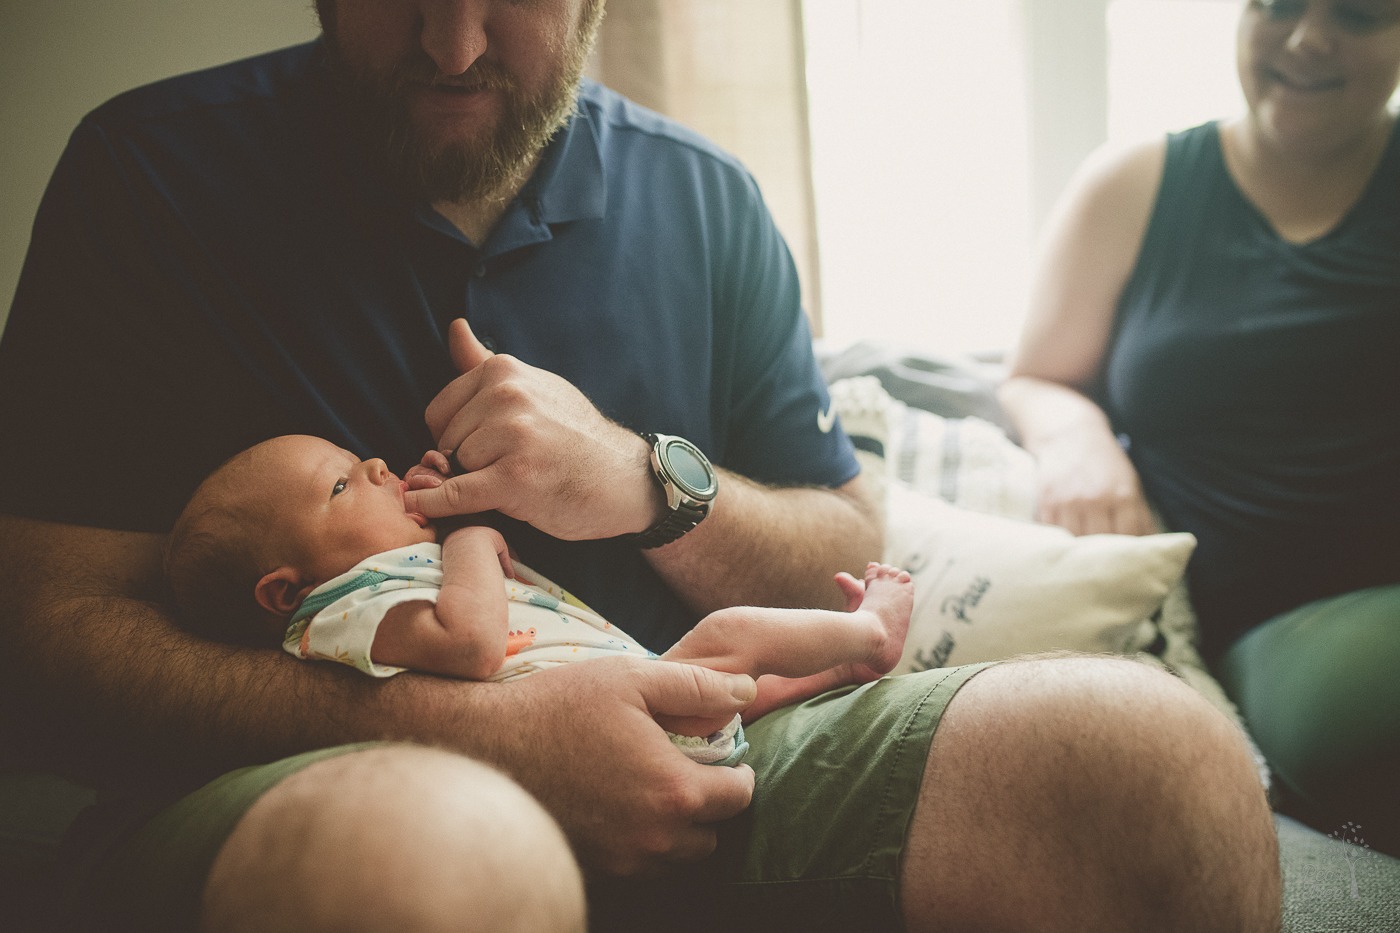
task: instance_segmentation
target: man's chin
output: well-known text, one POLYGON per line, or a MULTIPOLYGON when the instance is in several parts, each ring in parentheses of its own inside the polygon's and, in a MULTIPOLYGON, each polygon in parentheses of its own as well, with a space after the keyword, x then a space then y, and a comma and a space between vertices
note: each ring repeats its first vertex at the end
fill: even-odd
POLYGON ((523 180, 548 142, 548 136, 532 137, 524 134, 493 132, 494 126, 475 124, 466 126, 438 121, 425 121, 414 125, 414 135, 405 149, 391 155, 391 172, 407 185, 406 192, 428 202, 446 201, 460 203, 485 198, 508 197, 523 180))
POLYGON ((471 144, 458 139, 445 141, 434 147, 401 154, 401 158, 391 166, 391 173, 396 177, 401 191, 411 199, 429 203, 443 202, 464 203, 507 194, 506 188, 517 180, 521 167, 529 165, 530 159, 505 157, 490 146, 471 144))
POLYGON ((480 127, 465 128, 458 125, 429 122, 416 124, 413 149, 417 160, 425 165, 455 166, 457 170, 495 160, 491 134, 480 127))
POLYGON ((383 140, 378 148, 389 176, 406 197, 431 203, 445 201, 458 203, 510 193, 508 187, 518 185, 573 108, 574 88, 561 89, 553 106, 519 100, 506 91, 493 89, 467 92, 421 86, 382 99, 378 108, 383 132, 370 131, 369 138, 383 140))
POLYGON ((501 91, 481 90, 466 92, 449 87, 424 87, 416 89, 409 94, 406 106, 410 119, 420 135, 472 128, 479 135, 486 135, 498 125, 506 108, 501 91), (483 132, 482 127, 491 128, 483 132))

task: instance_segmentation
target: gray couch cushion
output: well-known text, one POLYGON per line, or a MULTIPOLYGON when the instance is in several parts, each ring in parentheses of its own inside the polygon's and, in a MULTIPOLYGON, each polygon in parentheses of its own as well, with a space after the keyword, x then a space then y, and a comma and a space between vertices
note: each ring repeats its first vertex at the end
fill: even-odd
POLYGON ((1276 818, 1284 883, 1283 933, 1397 933, 1400 929, 1400 860, 1348 841, 1341 831, 1327 836, 1280 815, 1276 818))

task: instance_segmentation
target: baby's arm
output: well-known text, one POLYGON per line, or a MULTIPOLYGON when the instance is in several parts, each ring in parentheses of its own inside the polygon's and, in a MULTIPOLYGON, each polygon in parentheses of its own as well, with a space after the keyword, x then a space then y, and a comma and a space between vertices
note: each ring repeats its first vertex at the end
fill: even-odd
POLYGON ((450 532, 443 543, 443 583, 436 604, 424 601, 405 602, 390 609, 380 624, 370 650, 374 662, 423 672, 474 680, 485 680, 501 666, 506 654, 508 627, 504 578, 514 575, 504 539, 494 528, 470 525, 450 532))

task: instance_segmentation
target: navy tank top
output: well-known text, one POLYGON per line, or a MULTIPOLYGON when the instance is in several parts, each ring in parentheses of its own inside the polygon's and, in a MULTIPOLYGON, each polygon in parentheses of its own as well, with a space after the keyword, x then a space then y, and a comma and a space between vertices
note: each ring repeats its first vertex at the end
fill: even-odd
POLYGON ((1226 166, 1216 123, 1168 136, 1163 179, 1135 269, 1121 297, 1100 399, 1141 475, 1147 494, 1169 527, 1194 533, 1200 542, 1187 573, 1207 656, 1215 656, 1253 625, 1313 599, 1400 580, 1400 123, 1362 197, 1332 231, 1304 245, 1285 241, 1237 187, 1226 166))

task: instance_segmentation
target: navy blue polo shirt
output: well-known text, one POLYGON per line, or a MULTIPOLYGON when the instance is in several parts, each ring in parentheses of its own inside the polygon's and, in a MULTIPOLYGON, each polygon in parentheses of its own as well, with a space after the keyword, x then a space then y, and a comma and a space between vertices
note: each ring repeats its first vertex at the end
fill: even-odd
MULTIPOLYGON (((70 139, 42 203, 0 355, 0 512, 93 526, 164 532, 200 479, 235 451, 281 433, 314 433, 402 472, 433 444, 421 417, 428 402, 454 375, 445 344, 446 325, 460 315, 491 345, 572 381, 607 415, 632 429, 685 435, 721 465, 769 484, 838 485, 858 472, 846 437, 819 424, 830 401, 812 357, 794 266, 752 179, 737 162, 694 134, 592 83, 582 86, 577 113, 548 147, 539 167, 485 243, 473 245, 429 207, 401 201, 374 175, 347 125, 314 43, 158 83, 120 96, 87 116, 70 139)), ((562 543, 512 521, 497 522, 524 559, 658 651, 672 643, 694 621, 633 548, 619 541, 562 543)))

